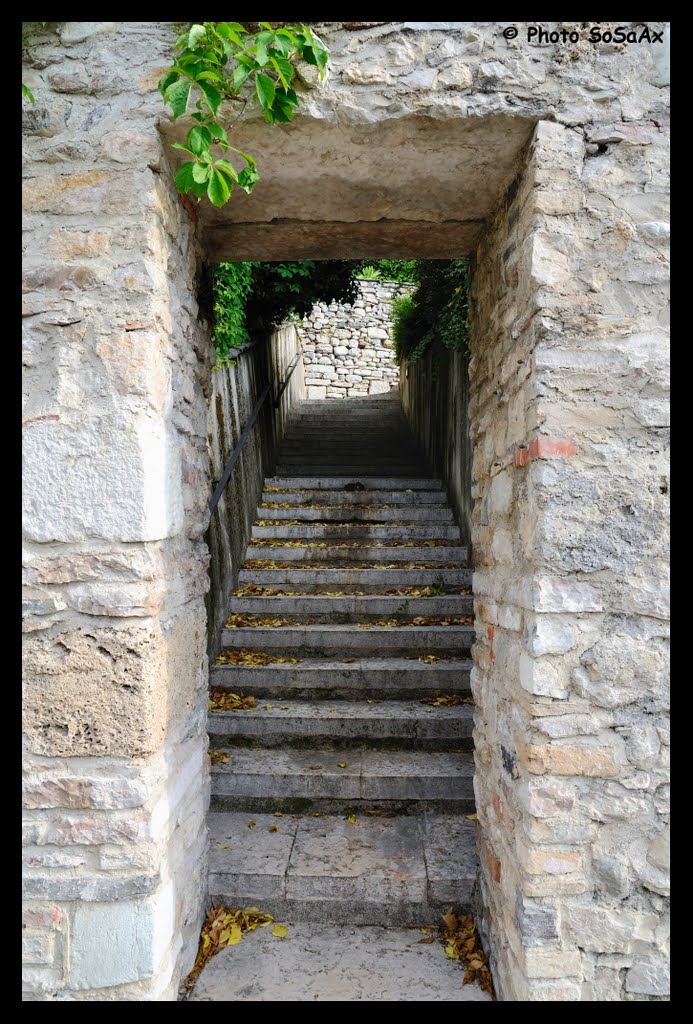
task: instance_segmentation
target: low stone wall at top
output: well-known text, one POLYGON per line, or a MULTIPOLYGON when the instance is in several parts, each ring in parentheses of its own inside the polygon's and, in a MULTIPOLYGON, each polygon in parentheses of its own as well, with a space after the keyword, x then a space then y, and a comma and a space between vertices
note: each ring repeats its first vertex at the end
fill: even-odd
POLYGON ((358 278, 358 295, 353 304, 317 303, 298 328, 303 350, 308 399, 341 398, 384 393, 399 385, 399 369, 394 360, 391 311, 393 299, 414 290, 414 285, 358 278))

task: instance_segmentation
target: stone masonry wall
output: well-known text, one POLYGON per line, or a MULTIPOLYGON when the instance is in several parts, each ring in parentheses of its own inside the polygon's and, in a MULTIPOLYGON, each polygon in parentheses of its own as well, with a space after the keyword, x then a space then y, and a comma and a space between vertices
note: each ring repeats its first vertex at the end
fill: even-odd
POLYGON ((501 205, 476 256, 472 300, 472 358, 470 368, 470 416, 473 450, 473 539, 476 634, 472 686, 475 699, 476 790, 481 860, 481 917, 499 991, 505 1000, 665 1000, 668 996, 668 578, 667 343, 667 133, 646 119, 612 126, 583 127, 544 122, 538 124, 525 167, 501 205))
POLYGON ((298 329, 303 351, 308 399, 343 398, 361 395, 385 393, 398 384, 399 370, 393 355, 391 308, 394 297, 414 292, 415 286, 384 281, 376 281, 358 278, 358 296, 353 304, 317 303, 298 329))
POLYGON ((176 998, 178 983, 193 964, 206 893, 206 809, 208 801, 206 615, 208 549, 203 539, 209 484, 206 409, 214 353, 194 295, 198 255, 194 219, 177 197, 155 125, 159 106, 152 69, 168 60, 169 40, 155 23, 65 23, 34 46, 26 79, 38 101, 25 115, 24 248, 24 749, 24 986, 26 999, 126 1001, 176 998))
POLYGON ((403 362, 400 383, 400 393, 403 408, 415 437, 425 455, 432 475, 441 476, 461 531, 463 543, 470 544, 471 535, 472 501, 470 482, 472 457, 468 417, 469 390, 468 371, 468 353, 462 350, 453 352, 446 350, 435 354, 430 350, 413 363, 403 362))
POLYGON ((270 381, 273 392, 261 411, 211 520, 207 537, 210 549, 210 587, 207 597, 208 627, 208 651, 211 657, 218 652, 220 632, 228 616, 229 599, 235 589, 261 495, 263 480, 273 471, 278 444, 284 433, 286 420, 292 405, 306 397, 302 363, 298 363, 283 394, 278 408, 274 410, 272 398, 278 391, 298 350, 297 334, 293 325, 287 325, 246 349, 231 353, 232 363, 212 374, 212 392, 208 408, 208 434, 211 476, 214 482, 219 480, 265 384, 270 381))

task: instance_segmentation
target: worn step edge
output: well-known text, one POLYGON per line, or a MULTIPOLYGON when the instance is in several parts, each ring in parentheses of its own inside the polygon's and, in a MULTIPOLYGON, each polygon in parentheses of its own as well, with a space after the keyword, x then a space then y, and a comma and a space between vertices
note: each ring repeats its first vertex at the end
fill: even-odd
POLYGON ((414 617, 421 616, 432 617, 459 616, 472 613, 474 596, 448 594, 439 596, 421 597, 398 595, 329 596, 325 595, 275 596, 249 595, 230 598, 229 609, 230 614, 253 614, 266 616, 323 615, 388 618, 398 614, 414 617))

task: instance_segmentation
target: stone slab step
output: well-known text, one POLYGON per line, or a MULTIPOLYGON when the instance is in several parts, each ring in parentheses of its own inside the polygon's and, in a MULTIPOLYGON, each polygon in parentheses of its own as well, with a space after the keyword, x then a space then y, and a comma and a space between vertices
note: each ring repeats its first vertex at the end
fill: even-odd
POLYGON ((290 616, 303 615, 320 617, 329 622, 333 620, 342 621, 346 617, 361 621, 372 619, 387 618, 400 614, 410 617, 456 617, 473 613, 473 595, 449 595, 427 597, 366 595, 362 596, 289 595, 285 596, 248 596, 232 597, 229 607, 230 614, 248 614, 266 616, 290 616))
POLYGON ((248 828, 248 813, 212 812, 209 816, 209 893, 214 901, 237 907, 257 905, 283 922, 378 924, 435 923, 451 903, 459 910, 468 909, 477 867, 474 822, 457 816, 425 814, 420 817, 381 818, 357 813, 353 824, 342 816, 302 817, 298 820, 266 814, 254 816, 255 828, 248 828))
POLYGON ((447 569, 435 566, 395 569, 376 568, 354 569, 327 566, 317 569, 305 569, 287 566, 279 568, 241 569, 239 573, 239 585, 251 583, 276 589, 296 590, 311 593, 330 588, 339 592, 350 593, 357 591, 380 594, 385 590, 403 587, 420 587, 437 585, 455 587, 471 587, 472 570, 468 568, 447 569))
POLYGON ((292 925, 285 939, 274 938, 271 928, 258 929, 245 937, 240 944, 222 949, 204 968, 189 1001, 216 1001, 230 1003, 245 1001, 305 1002, 396 1001, 491 1001, 491 996, 474 983, 461 986, 459 963, 447 957, 438 943, 421 945, 419 929, 388 927, 354 927, 355 921, 344 925, 328 925, 314 922, 292 925))
POLYGON ((240 748, 229 752, 228 763, 212 765, 212 794, 214 798, 244 799, 244 807, 214 807, 215 810, 244 810, 255 805, 259 811, 279 799, 333 802, 323 810, 330 811, 334 806, 349 808, 380 806, 381 802, 414 803, 429 801, 457 804, 474 799, 473 781, 474 767, 471 754, 431 753, 427 751, 384 751, 340 749, 328 751, 280 750, 245 750, 240 748))
POLYGON ((262 501, 269 503, 296 503, 308 507, 332 507, 345 505, 363 508, 372 505, 388 505, 417 507, 423 505, 434 505, 440 507, 447 507, 447 497, 445 492, 441 490, 386 489, 369 487, 358 491, 346 491, 342 489, 320 489, 309 487, 301 489, 263 491, 262 501))
POLYGON ((276 747, 282 745, 318 747, 323 750, 351 741, 365 745, 396 742, 401 749, 449 749, 472 737, 473 709, 471 705, 432 707, 416 701, 385 701, 377 704, 364 701, 291 701, 280 704, 259 704, 256 708, 245 711, 211 711, 208 716, 208 731, 213 749, 222 749, 240 742, 254 741, 265 747, 276 747))
POLYGON ((267 749, 253 750, 237 748, 229 752, 229 761, 212 765, 211 789, 215 804, 213 809, 242 810, 255 806, 259 812, 279 799, 314 801, 328 801, 323 810, 329 812, 334 808, 352 809, 427 801, 450 802, 452 812, 466 801, 473 801, 473 761, 470 753, 403 751, 385 752, 367 749, 329 750, 267 749), (216 806, 216 798, 227 798, 226 803, 243 799, 243 806, 216 806))
POLYGON ((388 627, 375 625, 364 628, 354 624, 335 624, 329 623, 282 627, 244 626, 222 630, 221 642, 223 647, 246 648, 268 651, 277 651, 283 654, 298 655, 355 653, 425 654, 467 650, 474 641, 474 627, 465 625, 388 627))
POLYGON ((393 658, 356 658, 347 662, 328 658, 311 658, 296 663, 276 663, 255 667, 214 664, 210 666, 210 683, 214 687, 270 699, 295 698, 314 699, 318 696, 323 699, 343 698, 376 699, 412 698, 423 696, 455 693, 468 694, 470 689, 469 679, 472 663, 469 659, 459 658, 428 663, 413 659, 393 658))
POLYGON ((399 525, 365 525, 345 523, 307 523, 303 525, 286 525, 274 524, 270 526, 252 525, 252 538, 295 539, 322 540, 324 539, 383 540, 418 539, 426 540, 441 539, 460 541, 460 530, 455 524, 433 523, 399 525))
POLYGON ((450 508, 425 505, 420 507, 401 506, 394 508, 331 508, 321 509, 308 506, 292 508, 264 508, 260 505, 257 510, 257 519, 281 522, 285 520, 348 522, 352 520, 385 523, 391 521, 411 523, 428 522, 453 522, 453 515, 450 508))
POLYGON ((389 564, 399 562, 411 562, 419 564, 451 563, 462 566, 468 560, 468 549, 463 546, 445 546, 405 545, 389 546, 384 543, 379 545, 356 542, 349 547, 333 545, 323 547, 306 545, 299 546, 254 544, 247 547, 246 560, 266 560, 278 562, 306 562, 310 564, 317 562, 375 562, 389 564))
POLYGON ((363 483, 370 490, 396 490, 431 491, 440 492, 442 488, 442 483, 440 479, 417 477, 380 477, 367 474, 362 481, 356 476, 325 476, 305 475, 303 476, 277 476, 266 479, 265 486, 276 488, 283 491, 292 491, 304 489, 319 490, 332 490, 343 491, 346 485, 354 483, 363 483))

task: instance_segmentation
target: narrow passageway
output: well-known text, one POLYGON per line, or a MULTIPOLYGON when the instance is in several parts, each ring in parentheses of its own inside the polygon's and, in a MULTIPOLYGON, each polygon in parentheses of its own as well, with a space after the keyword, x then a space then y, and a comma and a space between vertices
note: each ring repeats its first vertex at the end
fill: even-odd
MULTIPOLYGON (((255 904, 282 921, 303 925, 292 936, 310 960, 310 926, 334 927, 314 967, 322 981, 308 998, 328 999, 337 981, 324 948, 341 964, 340 946, 375 942, 369 932, 353 932, 354 926, 403 926, 436 922, 447 906, 467 910, 476 868, 473 810, 469 649, 473 639, 471 573, 441 480, 431 479, 407 425, 396 393, 344 401, 306 401, 299 405, 287 429, 274 477, 267 479, 218 662, 212 668, 213 706, 224 707, 224 692, 255 698, 254 708, 210 711, 210 744, 214 751, 211 811, 210 897, 233 908, 255 904)), ((418 945, 419 932, 383 933, 383 940, 411 950, 414 975, 444 950, 418 945)), ((218 999, 219 973, 233 950, 224 950, 204 971, 193 999, 218 999)), ((413 985, 406 999, 433 999, 430 987, 413 985)), ((455 964, 447 976, 458 998, 463 974, 455 964)), ((233 960, 234 987, 241 961, 233 960)))

